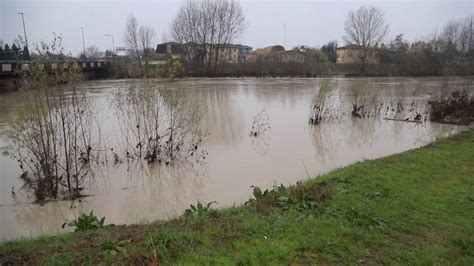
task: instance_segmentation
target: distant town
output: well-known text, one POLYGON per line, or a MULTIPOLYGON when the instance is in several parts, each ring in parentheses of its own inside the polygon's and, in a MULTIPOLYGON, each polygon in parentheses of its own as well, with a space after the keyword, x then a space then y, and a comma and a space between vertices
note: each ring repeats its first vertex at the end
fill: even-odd
POLYGON ((1 69, 0 76, 7 77, 17 76, 30 70, 30 64, 38 59, 47 57, 49 65, 43 66, 53 71, 75 67, 81 68, 88 78, 137 78, 203 76, 302 76, 308 77, 341 75, 346 76, 423 76, 468 75, 474 74, 473 16, 455 19, 446 23, 440 32, 417 41, 408 42, 401 33, 391 40, 387 37, 391 27, 386 22, 384 13, 375 7, 363 6, 348 14, 345 25, 344 45, 339 45, 335 40, 318 47, 303 45, 290 48, 277 44, 256 48, 243 44, 234 44, 235 40, 244 33, 243 23, 245 19, 238 3, 230 1, 228 6, 220 6, 222 14, 230 23, 219 22, 211 27, 207 21, 216 21, 217 14, 210 14, 201 2, 183 6, 170 25, 168 41, 155 45, 156 33, 153 28, 147 25, 140 25, 137 18, 131 13, 126 20, 123 39, 125 46, 115 47, 114 35, 104 35, 111 38, 112 50, 101 51, 94 45, 86 46, 83 38, 83 52, 76 56, 66 53, 67 48, 40 51, 43 46, 61 47, 62 34, 55 34, 53 41, 28 46, 26 29, 11 45, 0 40, 0 55, 1 69), (191 20, 185 14, 191 14, 201 18, 198 25, 190 26, 191 20))

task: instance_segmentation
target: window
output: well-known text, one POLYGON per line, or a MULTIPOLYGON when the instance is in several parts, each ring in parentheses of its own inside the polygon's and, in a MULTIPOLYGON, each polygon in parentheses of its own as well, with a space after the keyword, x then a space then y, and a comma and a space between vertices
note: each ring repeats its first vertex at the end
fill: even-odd
POLYGON ((2 71, 4 72, 11 71, 12 67, 11 64, 2 64, 2 71))

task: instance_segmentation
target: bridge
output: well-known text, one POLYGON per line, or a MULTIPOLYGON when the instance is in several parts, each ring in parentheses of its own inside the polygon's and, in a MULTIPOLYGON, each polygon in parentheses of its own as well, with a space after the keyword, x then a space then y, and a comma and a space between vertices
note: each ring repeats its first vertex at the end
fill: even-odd
POLYGON ((98 60, 94 60, 60 61, 51 61, 46 64, 40 63, 33 61, 26 61, 4 60, 0 60, 0 78, 6 77, 8 78, 20 76, 22 74, 30 71, 32 65, 37 65, 41 69, 43 69, 49 73, 62 69, 76 68, 80 68, 84 72, 96 72, 102 70, 111 64, 111 60, 99 59, 98 60))

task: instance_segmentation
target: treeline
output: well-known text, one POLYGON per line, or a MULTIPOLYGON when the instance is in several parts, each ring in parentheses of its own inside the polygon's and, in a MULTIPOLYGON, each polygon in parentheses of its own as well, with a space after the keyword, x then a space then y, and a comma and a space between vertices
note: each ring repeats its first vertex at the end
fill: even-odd
MULTIPOLYGON (((336 64, 338 44, 334 41, 315 49, 309 49, 300 55, 301 59, 294 57, 292 62, 285 62, 284 57, 276 55, 260 58, 257 62, 226 66, 221 74, 225 76, 308 76, 347 75, 354 76, 358 75, 377 76, 428 76, 451 75, 474 75, 474 44, 473 17, 469 17, 461 19, 449 21, 440 32, 422 40, 410 42, 404 39, 402 34, 398 35, 392 40, 385 43, 377 44, 372 48, 381 63, 363 66, 359 64, 336 64)), ((294 51, 298 50, 297 46, 294 51)))
POLYGON ((26 45, 22 47, 21 46, 14 43, 11 46, 7 44, 4 44, 3 48, 0 44, 0 60, 30 60, 30 54, 27 46, 26 45))
POLYGON ((403 38, 403 35, 399 35, 387 44, 382 44, 379 48, 380 63, 384 64, 394 64, 397 66, 395 74, 400 75, 410 75, 414 76, 425 75, 463 75, 474 74, 473 69, 474 60, 473 16, 462 19, 449 21, 442 29, 439 34, 435 34, 423 41, 417 41, 410 43, 403 38))

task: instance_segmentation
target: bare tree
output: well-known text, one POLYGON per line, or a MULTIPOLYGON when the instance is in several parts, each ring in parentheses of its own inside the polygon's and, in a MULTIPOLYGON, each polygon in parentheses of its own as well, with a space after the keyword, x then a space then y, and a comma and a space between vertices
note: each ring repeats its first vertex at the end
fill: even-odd
POLYGON ((101 57, 103 56, 103 52, 101 52, 97 46, 93 45, 88 47, 87 47, 86 51, 87 57, 92 59, 101 57))
POLYGON ((173 39, 178 42, 186 44, 187 57, 188 63, 192 63, 196 69, 207 64, 207 71, 215 71, 221 66, 228 51, 229 44, 236 40, 243 31, 245 19, 239 2, 234 0, 205 0, 200 2, 188 0, 181 7, 177 15, 172 22, 170 31, 173 39))
POLYGON ((140 26, 139 29, 139 42, 140 48, 144 57, 146 58, 151 55, 153 50, 152 43, 156 35, 154 29, 148 26, 140 26))
POLYGON ((74 198, 80 196, 84 183, 87 179, 92 169, 91 163, 94 158, 94 147, 92 122, 94 113, 89 99, 82 85, 82 74, 78 65, 73 62, 69 62, 63 53, 62 42, 62 37, 56 35, 51 43, 41 42, 36 49, 37 53, 28 76, 22 78, 23 88, 31 91, 24 105, 19 105, 17 111, 7 127, 8 146, 11 156, 16 159, 23 173, 20 177, 24 182, 24 188, 33 192, 37 202, 51 199, 74 198), (66 68, 59 68, 51 73, 39 66, 48 64, 57 59, 56 55, 62 55, 65 61, 66 68), (52 84, 64 83, 60 87, 52 84))
POLYGON ((148 61, 148 57, 152 54, 153 50, 152 43, 156 35, 155 31, 152 27, 146 26, 139 26, 138 22, 136 18, 133 14, 130 14, 127 21, 126 28, 124 34, 124 41, 132 53, 132 55, 136 61, 138 61, 141 65, 141 57, 143 56, 147 64, 148 61))
POLYGON ((134 58, 139 61, 141 55, 139 39, 139 29, 138 22, 136 18, 133 14, 130 14, 127 20, 126 28, 124 34, 124 41, 126 45, 131 51, 134 58))
POLYGON ((458 20, 454 20, 448 21, 446 25, 445 25, 441 34, 441 38, 444 43, 445 48, 454 48, 457 52, 461 53, 466 53, 472 49, 473 42, 472 37, 473 33, 473 29, 472 25, 473 21, 473 17, 468 17, 458 20))
POLYGON ((351 11, 348 16, 345 22, 345 29, 346 35, 344 39, 347 44, 354 44, 359 46, 361 51, 358 55, 360 57, 362 65, 362 72, 364 73, 368 57, 373 53, 372 49, 384 40, 389 31, 389 27, 385 24, 384 14, 381 10, 371 6, 362 6, 356 11, 351 11))

